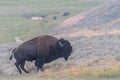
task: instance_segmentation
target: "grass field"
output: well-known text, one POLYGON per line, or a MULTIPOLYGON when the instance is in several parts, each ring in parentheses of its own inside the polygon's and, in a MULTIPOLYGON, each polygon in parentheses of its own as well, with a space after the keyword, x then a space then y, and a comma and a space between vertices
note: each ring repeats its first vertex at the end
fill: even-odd
POLYGON ((0 79, 3 80, 119 80, 120 72, 119 65, 112 66, 111 68, 102 69, 101 67, 101 69, 94 66, 93 67, 93 68, 86 66, 74 65, 71 67, 69 67, 65 69, 61 69, 57 71, 53 71, 49 69, 47 70, 44 71, 46 72, 33 73, 25 74, 8 76, 9 75, 0 75, 1 78, 0 79))
POLYGON ((72 16, 83 12, 98 6, 102 4, 107 1, 101 0, 103 1, 99 0, 64 0, 43 0, 45 1, 41 0, 0 0, 0 44, 7 43, 15 41, 14 38, 15 37, 19 37, 24 40, 26 40, 39 35, 44 34, 48 34, 46 33, 50 30, 47 30, 49 26, 49 29, 54 26, 58 24, 64 20, 65 19, 72 16), (34 16, 44 16, 43 21, 38 20, 34 20, 30 19, 34 16), (69 15, 65 16, 62 15, 65 13, 69 13, 69 15), (56 16, 56 20, 53 19, 54 16, 56 16))
POLYGON ((55 0, 25 0, 27 1, 19 0, 20 1, 12 0, 11 1, 5 0, 0 0, 0 25, 0 40, 0 44, 4 43, 8 43, 9 44, 0 45, 0 80, 120 80, 120 48, 119 50, 120 44, 120 32, 119 28, 120 18, 119 12, 120 14, 120 6, 118 2, 120 0, 113 0, 107 4, 106 5, 102 5, 106 2, 111 0, 55 0), (48 64, 45 64, 44 67, 45 71, 43 72, 38 72, 40 73, 35 72, 36 67, 35 69, 34 63, 28 62, 27 61, 25 67, 30 73, 28 74, 24 73, 20 75, 17 70, 14 64, 15 59, 11 60, 13 61, 8 60, 10 56, 10 50, 14 47, 16 47, 15 43, 9 43, 15 41, 14 39, 15 37, 19 37, 24 40, 27 40, 38 35, 45 34, 49 34, 49 33, 54 35, 58 37, 62 37, 68 39, 71 43, 73 47, 73 52, 68 61, 67 62, 60 59, 48 64), (39 16, 43 17, 43 20, 32 20, 31 18, 35 16, 39 16), (82 21, 79 19, 83 18, 83 20, 82 21), (86 12, 82 14, 79 14, 83 12, 86 12), (75 22, 75 26, 73 25, 75 22), (97 25, 95 24, 98 23, 97 25), (52 32, 49 31, 54 31, 52 32))

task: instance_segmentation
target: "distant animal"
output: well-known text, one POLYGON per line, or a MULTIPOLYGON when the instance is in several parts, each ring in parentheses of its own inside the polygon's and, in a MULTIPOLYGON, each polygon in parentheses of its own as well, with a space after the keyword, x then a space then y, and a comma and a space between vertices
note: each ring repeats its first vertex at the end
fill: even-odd
POLYGON ((49 63, 56 59, 64 57, 62 58, 66 59, 64 60, 67 61, 72 52, 73 52, 71 43, 67 40, 63 39, 58 39, 55 37, 48 35, 42 35, 27 41, 23 43, 17 47, 13 49, 11 55, 9 59, 11 60, 13 56, 13 53, 16 60, 15 66, 16 66, 20 74, 22 73, 21 69, 26 73, 30 73, 24 68, 25 62, 26 61, 30 61, 32 62, 33 60, 36 62, 34 63, 37 68, 38 71, 40 68, 41 72, 43 70, 43 66, 45 63, 49 63))
POLYGON ((18 37, 13 38, 15 39, 17 44, 20 44, 24 42, 18 37))
POLYGON ((54 16, 53 19, 56 20, 57 18, 58 17, 54 16))

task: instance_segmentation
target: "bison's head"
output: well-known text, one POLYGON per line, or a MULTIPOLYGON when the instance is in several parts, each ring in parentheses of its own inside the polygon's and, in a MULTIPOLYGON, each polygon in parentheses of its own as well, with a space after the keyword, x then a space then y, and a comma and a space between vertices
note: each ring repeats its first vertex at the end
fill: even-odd
POLYGON ((69 41, 63 39, 59 39, 61 40, 58 40, 57 45, 57 47, 60 53, 59 53, 61 57, 62 57, 67 61, 72 52, 73 52, 72 47, 69 41))

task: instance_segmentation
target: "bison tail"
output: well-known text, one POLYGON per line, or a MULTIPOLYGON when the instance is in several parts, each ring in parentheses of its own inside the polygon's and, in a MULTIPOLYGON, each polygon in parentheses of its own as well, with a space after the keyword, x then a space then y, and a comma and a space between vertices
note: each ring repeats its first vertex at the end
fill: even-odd
POLYGON ((13 56, 11 55, 9 59, 10 60, 11 60, 13 56))
POLYGON ((9 59, 10 61, 12 59, 14 52, 16 48, 14 48, 11 53, 11 55, 9 59))

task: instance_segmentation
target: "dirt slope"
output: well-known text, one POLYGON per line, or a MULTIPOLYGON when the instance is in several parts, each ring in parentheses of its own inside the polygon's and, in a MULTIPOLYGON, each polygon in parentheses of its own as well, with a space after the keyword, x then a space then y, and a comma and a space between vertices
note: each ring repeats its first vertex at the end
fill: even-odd
MULTIPOLYGON (((59 37, 63 37, 67 39, 71 40, 72 44, 74 47, 74 52, 69 60, 72 61, 75 63, 85 64, 89 66, 88 67, 92 66, 93 67, 102 68, 106 70, 114 66, 120 64, 120 43, 120 5, 119 0, 112 0, 112 1, 97 8, 81 14, 73 17, 66 20, 53 30, 54 32, 53 34, 59 37), (113 65, 114 63, 115 65, 113 65)), ((119 66, 120 68, 120 65, 119 66)))
POLYGON ((66 20, 62 23, 56 28, 55 27, 53 35, 54 34, 59 37, 62 37, 60 36, 70 39, 73 44, 75 50, 73 51, 76 51, 72 54, 75 56, 71 59, 78 61, 81 61, 82 59, 86 61, 89 61, 89 59, 91 60, 95 58, 98 59, 102 57, 103 58, 107 58, 118 59, 120 55, 120 49, 119 51, 120 44, 119 46, 120 36, 120 5, 119 0, 112 0, 112 1, 97 8, 81 14, 73 17, 69 19, 66 20))
POLYGON ((109 2, 110 3, 104 4, 104 5, 97 8, 81 14, 70 18, 64 21, 62 21, 64 22, 60 24, 55 30, 56 33, 53 34, 60 35, 62 34, 60 33, 64 34, 61 36, 66 35, 69 37, 70 34, 70 38, 71 37, 73 33, 73 36, 77 37, 78 35, 83 36, 81 35, 85 36, 83 35, 88 36, 93 36, 93 34, 95 35, 99 34, 97 35, 102 35, 106 33, 108 30, 108 34, 119 34, 119 32, 120 26, 119 28, 120 22, 120 7, 119 0, 113 0, 109 2), (89 35, 86 34, 91 34, 89 35))

